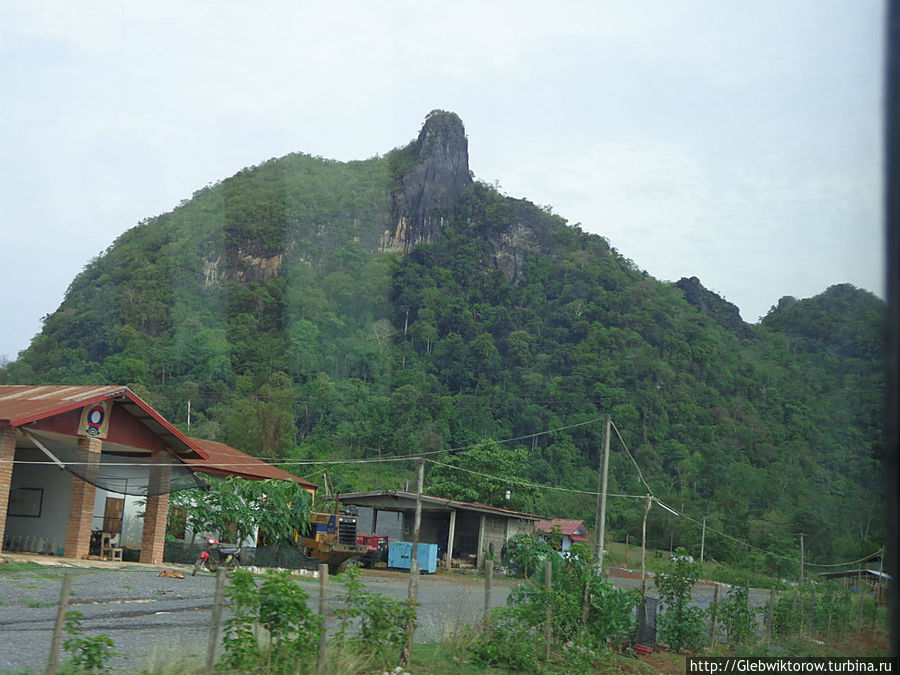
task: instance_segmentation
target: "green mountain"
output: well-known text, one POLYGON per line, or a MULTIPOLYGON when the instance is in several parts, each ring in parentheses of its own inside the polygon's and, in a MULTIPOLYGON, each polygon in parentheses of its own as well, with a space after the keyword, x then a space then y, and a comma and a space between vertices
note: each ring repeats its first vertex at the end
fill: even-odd
MULTIPOLYGON (((377 458, 464 448, 494 438, 516 458, 498 464, 522 479, 562 489, 517 490, 510 475, 514 507, 592 521, 601 438, 603 413, 610 413, 615 426, 609 488, 608 510, 613 537, 639 536, 647 488, 688 518, 654 513, 647 526, 651 544, 699 550, 699 520, 707 515, 707 554, 789 574, 804 532, 809 560, 854 559, 879 547, 882 533, 881 438, 882 395, 881 326, 884 304, 867 292, 841 284, 810 300, 783 299, 758 326, 742 322, 736 307, 702 287, 697 278, 661 283, 619 254, 608 242, 527 201, 509 198, 470 176, 466 134, 457 115, 434 110, 410 145, 364 161, 342 163, 299 154, 273 159, 204 188, 172 211, 130 228, 76 277, 61 304, 19 359, 0 371, 0 381, 30 383, 127 383, 170 419, 198 435, 230 443, 255 455, 292 459, 377 458)), ((339 490, 398 487, 411 476, 409 465, 395 462, 331 466, 328 474, 339 490)), ((462 462, 465 452, 432 455, 462 462)))

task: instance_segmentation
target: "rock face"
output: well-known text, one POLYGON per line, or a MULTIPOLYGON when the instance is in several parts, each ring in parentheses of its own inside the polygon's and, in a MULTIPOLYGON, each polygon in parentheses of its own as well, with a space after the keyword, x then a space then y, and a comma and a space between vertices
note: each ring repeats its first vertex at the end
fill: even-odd
POLYGON ((715 293, 704 288, 697 277, 681 278, 675 285, 682 290, 688 303, 694 306, 726 329, 742 338, 752 337, 752 332, 748 325, 741 319, 738 307, 727 301, 715 293))
POLYGON ((392 213, 392 229, 384 233, 382 249, 407 251, 419 243, 434 241, 441 233, 444 215, 472 182, 468 162, 468 144, 463 124, 457 114, 436 110, 429 114, 416 141, 402 152, 412 153, 413 166, 399 178, 393 194, 392 213))

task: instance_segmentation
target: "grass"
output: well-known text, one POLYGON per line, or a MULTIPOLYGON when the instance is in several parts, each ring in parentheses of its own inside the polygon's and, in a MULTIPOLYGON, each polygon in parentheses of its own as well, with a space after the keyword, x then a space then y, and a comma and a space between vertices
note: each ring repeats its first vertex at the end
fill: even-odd
MULTIPOLYGON (((750 570, 705 560, 701 565, 702 569, 701 579, 733 583, 742 582, 749 579, 752 587, 757 588, 769 588, 773 586, 779 589, 784 587, 783 583, 777 579, 754 570, 750 570)), ((641 545, 628 545, 618 542, 607 542, 607 552, 603 564, 620 565, 632 570, 640 570, 641 564, 641 545)), ((646 552, 645 560, 646 570, 655 574, 666 569, 669 562, 670 551, 653 549, 646 552)))
POLYGON ((35 563, 7 563, 0 566, 0 574, 10 574, 25 571, 29 571, 43 569, 42 566, 35 563))
POLYGON ((25 606, 32 608, 40 608, 53 607, 58 604, 55 602, 41 601, 29 599, 26 598, 22 601, 25 606))

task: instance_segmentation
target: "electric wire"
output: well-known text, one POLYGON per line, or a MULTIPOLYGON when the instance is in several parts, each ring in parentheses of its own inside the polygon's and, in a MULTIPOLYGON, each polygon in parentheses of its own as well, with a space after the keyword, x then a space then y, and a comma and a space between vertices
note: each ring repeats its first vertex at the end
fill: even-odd
MULTIPOLYGON (((435 454, 455 453, 481 446, 482 442, 466 446, 392 457, 387 457, 323 460, 271 460, 253 457, 257 462, 225 462, 194 464, 183 462, 169 464, 133 462, 118 463, 114 462, 66 462, 71 465, 89 465, 101 468, 118 466, 137 467, 188 467, 197 469, 206 468, 223 468, 259 467, 259 461, 276 467, 359 464, 401 462, 418 459, 432 464, 513 485, 592 496, 598 496, 600 492, 567 488, 535 483, 521 479, 510 479, 447 464, 430 458, 435 454)), ((674 514, 698 525, 702 525, 701 521, 683 512, 677 512, 666 506, 656 497, 615 424, 611 420, 611 425, 637 472, 639 480, 648 490, 648 495, 607 494, 607 497, 631 499, 649 499, 674 514)), ((800 560, 766 550, 707 525, 706 530, 752 550, 796 564, 800 560)), ((549 434, 599 422, 603 417, 589 420, 531 434, 495 441, 502 444, 549 434)), ((883 552, 883 548, 858 560, 833 564, 805 563, 809 567, 833 568, 856 564, 883 552)), ((0 460, 0 465, 7 463, 15 465, 47 465, 47 461, 12 460, 0 460)))
MULTIPOLYGON (((513 486, 519 486, 573 493, 597 497, 597 492, 567 488, 535 483, 517 478, 506 478, 469 469, 454 466, 431 459, 423 459, 427 462, 439 466, 493 480, 513 486)), ((646 495, 607 494, 608 497, 641 499, 645 499, 646 495)))
POLYGON ((639 479, 643 485, 647 488, 649 494, 653 496, 653 491, 645 480, 641 470, 635 459, 631 453, 614 422, 611 421, 611 425, 620 441, 628 456, 634 465, 637 471, 639 479))

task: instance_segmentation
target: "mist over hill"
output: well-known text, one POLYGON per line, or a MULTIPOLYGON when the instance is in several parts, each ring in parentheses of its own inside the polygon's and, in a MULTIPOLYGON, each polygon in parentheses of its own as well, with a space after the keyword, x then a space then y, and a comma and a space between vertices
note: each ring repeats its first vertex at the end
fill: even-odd
MULTIPOLYGON (((804 531, 811 560, 850 560, 880 548, 882 532, 882 300, 850 285, 837 285, 808 300, 782 299, 758 325, 746 324, 735 307, 691 278, 672 284, 655 280, 617 252, 607 240, 570 225, 550 209, 506 196, 470 175, 464 124, 453 112, 433 111, 412 143, 367 160, 343 163, 297 153, 264 162, 197 191, 190 200, 125 232, 73 280, 63 301, 18 360, 0 369, 0 383, 126 384, 184 429, 190 401, 192 435, 223 441, 257 456, 300 460, 384 458, 428 452, 437 459, 460 455, 456 450, 494 439, 494 456, 516 453, 507 468, 515 508, 591 521, 603 417, 610 413, 615 426, 609 492, 630 497, 611 498, 608 510, 612 537, 639 534, 647 489, 689 517, 656 517, 647 524, 651 544, 699 549, 699 519, 708 515, 707 554, 787 575, 804 531), (561 489, 520 489, 517 479, 561 489)), ((334 466, 327 469, 338 490, 400 487, 411 466, 395 463, 334 466)), ((298 465, 300 476, 317 469, 298 465)))

